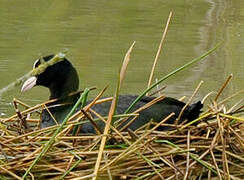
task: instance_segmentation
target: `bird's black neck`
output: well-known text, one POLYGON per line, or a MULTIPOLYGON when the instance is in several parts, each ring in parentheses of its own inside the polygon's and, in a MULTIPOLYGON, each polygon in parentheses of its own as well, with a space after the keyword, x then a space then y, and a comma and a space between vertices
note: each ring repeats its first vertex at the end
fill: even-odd
POLYGON ((67 86, 65 84, 61 86, 54 86, 49 88, 50 92, 50 98, 49 96, 50 101, 52 99, 58 99, 66 97, 72 93, 77 91, 78 89, 79 88, 74 88, 67 86))
POLYGON ((48 99, 58 99, 66 97, 72 93, 78 91, 79 85, 79 79, 77 73, 73 68, 69 73, 69 76, 66 76, 65 79, 57 79, 55 83, 51 84, 49 87, 50 94, 50 98, 48 99))

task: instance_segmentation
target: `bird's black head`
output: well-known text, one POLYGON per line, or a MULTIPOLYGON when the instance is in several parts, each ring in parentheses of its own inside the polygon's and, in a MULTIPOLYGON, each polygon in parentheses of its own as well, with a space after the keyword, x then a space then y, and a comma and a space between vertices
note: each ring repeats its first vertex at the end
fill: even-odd
MULTIPOLYGON (((50 99, 59 98, 65 96, 66 96, 70 93, 77 91, 79 86, 79 81, 77 72, 70 62, 65 58, 63 60, 59 62, 47 67, 44 71, 38 75, 31 77, 27 80, 25 82, 22 87, 22 91, 25 91, 32 88, 33 86, 37 86, 38 85, 43 86, 49 88, 51 94, 50 99)), ((41 63, 45 61, 46 62, 50 60, 55 56, 53 55, 49 55, 35 61, 33 67, 33 69, 37 68, 41 63)))

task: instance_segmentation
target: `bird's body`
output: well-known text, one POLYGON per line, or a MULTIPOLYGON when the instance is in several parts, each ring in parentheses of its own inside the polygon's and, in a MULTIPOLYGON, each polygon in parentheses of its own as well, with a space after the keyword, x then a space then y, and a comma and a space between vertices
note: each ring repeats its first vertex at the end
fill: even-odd
MULTIPOLYGON (((170 118, 166 123, 173 124, 175 119, 178 117, 181 110, 186 104, 171 97, 165 97, 164 99, 139 112, 139 116, 127 127, 134 131, 147 123, 151 120, 155 122, 159 122, 168 116, 172 111, 176 114, 170 118)), ((179 123, 186 119, 189 121, 191 121, 199 116, 199 111, 202 107, 201 101, 191 105, 187 107, 180 119, 179 123)), ((126 111, 129 106, 138 96, 136 95, 120 95, 118 99, 118 104, 116 110, 116 114, 122 114, 126 111)), ((111 102, 106 102, 104 103, 95 105, 92 109, 97 112, 103 116, 108 115, 111 102)), ((133 112, 142 107, 154 99, 156 97, 151 97, 145 96, 138 102, 135 105, 130 112, 133 112)), ((95 131, 94 127, 89 123, 83 125, 81 131, 84 133, 94 133, 95 131)), ((124 123, 123 123, 121 128, 127 124, 132 118, 130 118, 124 123)), ((99 122, 99 127, 104 128, 104 123, 99 122)), ((168 127, 162 128, 161 126, 160 130, 168 129, 168 127)))
MULTIPOLYGON (((79 84, 78 74, 75 69, 70 62, 66 58, 64 60, 47 68, 44 72, 37 76, 32 78, 30 82, 26 81, 21 89, 25 91, 29 89, 36 85, 40 85, 49 88, 50 92, 50 99, 60 99, 56 101, 49 104, 50 108, 48 110, 43 110, 41 118, 41 128, 51 126, 55 124, 54 117, 58 123, 61 123, 66 116, 70 111, 75 103, 79 99, 80 95, 79 93, 69 96, 70 93, 73 93, 78 90, 79 84), (65 104, 61 106, 58 104, 65 104), (50 112, 52 115, 51 117, 50 112)), ((166 122, 172 125, 178 116, 180 112, 185 105, 185 103, 169 97, 165 97, 165 98, 145 109, 139 112, 139 116, 128 126, 131 130, 135 130, 152 120, 156 122, 159 122, 169 115, 172 111, 176 114, 166 122)), ((196 103, 186 107, 179 121, 180 122, 184 120, 191 121, 199 116, 201 108, 204 107, 200 101, 196 103)), ((115 115, 116 114, 123 114, 134 100, 139 96, 135 95, 121 95, 119 96, 115 115)), ((106 102, 94 105, 92 109, 98 113, 103 116, 107 116, 110 108, 111 102, 106 102)), ((132 112, 143 106, 154 99, 156 98, 145 96, 138 102, 137 102, 131 111, 132 112)), ((86 123, 82 125, 81 130, 82 133, 95 133, 96 131, 91 123, 86 123)), ((102 129, 104 128, 104 124, 102 121, 98 121, 97 124, 102 129)), ((52 60, 53 55, 42 58, 46 61, 52 60)), ((40 65, 40 60, 37 60, 34 65, 34 69, 40 65)), ((129 120, 120 126, 126 125, 129 120)))

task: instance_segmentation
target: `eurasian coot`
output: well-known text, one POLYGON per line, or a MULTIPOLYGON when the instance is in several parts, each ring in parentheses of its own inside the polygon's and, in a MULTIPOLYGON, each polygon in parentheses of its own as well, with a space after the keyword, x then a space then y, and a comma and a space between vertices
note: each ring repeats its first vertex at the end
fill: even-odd
MULTIPOLYGON (((52 117, 52 116, 56 119, 58 123, 61 123, 76 102, 79 98, 81 94, 77 93, 72 95, 68 95, 77 91, 79 87, 79 80, 77 72, 70 62, 65 58, 63 60, 53 65, 46 68, 44 72, 36 76, 31 77, 27 80, 25 82, 22 87, 22 91, 25 91, 37 85, 47 87, 50 92, 50 99, 57 99, 59 100, 48 104, 48 108, 49 112, 45 109, 43 111, 41 117, 41 128, 51 126, 55 124, 55 122, 52 117), (52 115, 51 117, 50 112, 52 115)), ((128 128, 135 130, 147 123, 152 119, 157 122, 162 120, 172 112, 174 112, 175 116, 168 120, 167 123, 173 123, 178 116, 181 110, 186 104, 171 97, 167 97, 162 100, 154 104, 148 108, 140 112, 138 117, 128 128)), ((184 120, 191 121, 199 116, 201 108, 204 106, 200 101, 187 107, 181 117, 180 122, 184 120)), ((129 106, 138 96, 136 95, 120 95, 118 99, 118 103, 116 111, 116 114, 123 114, 129 106)), ((104 116, 108 115, 109 110, 111 102, 104 102, 106 103, 97 104, 92 107, 92 109, 101 115, 104 116)), ((154 97, 145 96, 135 105, 131 112, 141 107, 155 98, 154 97)), ((91 123, 86 123, 82 125, 81 130, 82 133, 95 133, 96 131, 91 123)), ((50 55, 42 58, 44 61, 48 61, 54 57, 54 55, 50 55)), ((41 60, 39 59, 35 61, 33 68, 37 67, 41 64, 41 60)), ((104 128, 104 123, 98 121, 97 123, 100 128, 104 128)), ((125 125, 126 123, 122 124, 125 125)))

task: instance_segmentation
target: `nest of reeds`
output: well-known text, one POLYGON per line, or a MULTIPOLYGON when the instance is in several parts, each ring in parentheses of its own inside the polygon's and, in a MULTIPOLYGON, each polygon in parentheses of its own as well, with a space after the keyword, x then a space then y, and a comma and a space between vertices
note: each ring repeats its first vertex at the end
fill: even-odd
MULTIPOLYGON (((243 154, 244 150, 244 118, 237 114, 244 110, 244 106, 240 102, 234 106, 228 109, 224 105, 232 96, 221 101, 218 100, 221 93, 227 83, 226 82, 210 105, 204 105, 208 107, 206 111, 202 113, 200 117, 193 122, 186 124, 174 125, 167 131, 157 131, 157 127, 165 125, 164 120, 160 123, 153 125, 153 129, 149 124, 135 131, 120 132, 110 125, 110 130, 107 136, 107 140, 102 152, 100 148, 102 139, 105 134, 91 135, 73 135, 70 133, 76 125, 84 123, 84 119, 88 119, 87 115, 92 109, 93 104, 113 99, 98 100, 102 93, 92 102, 74 115, 70 117, 64 127, 56 135, 51 143, 52 136, 60 126, 59 125, 43 129, 39 129, 39 119, 33 117, 37 117, 41 108, 43 108, 45 103, 33 107, 29 107, 23 103, 15 99, 14 103, 16 110, 16 114, 9 118, 1 120, 1 139, 0 143, 1 153, 0 179, 21 179, 28 169, 39 156, 39 158, 25 178, 30 179, 90 179, 95 176, 93 172, 98 158, 98 154, 101 153, 102 157, 99 162, 98 177, 104 177, 100 179, 111 179, 116 177, 122 179, 209 179, 213 178, 244 179, 244 158, 243 154), (50 141, 49 147, 41 157, 39 154, 50 141)), ((98 118, 106 123, 106 119, 97 114, 98 118)))

